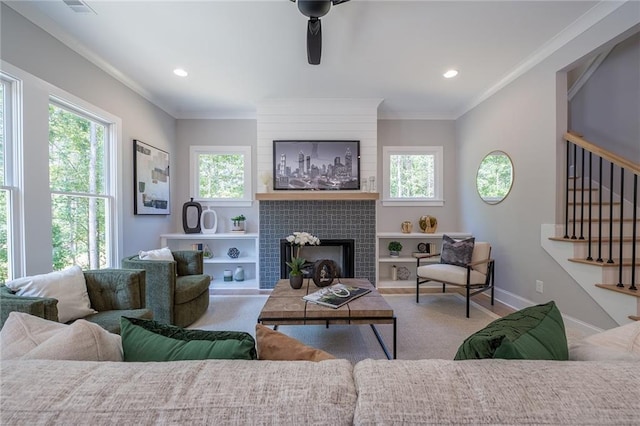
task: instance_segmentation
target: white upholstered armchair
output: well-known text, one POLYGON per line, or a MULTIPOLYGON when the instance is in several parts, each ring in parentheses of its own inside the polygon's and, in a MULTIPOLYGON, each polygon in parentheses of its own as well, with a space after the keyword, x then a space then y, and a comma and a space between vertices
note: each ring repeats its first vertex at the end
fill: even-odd
POLYGON ((444 293, 446 284, 465 287, 466 291, 466 317, 469 318, 469 311, 470 297, 474 295, 487 290, 491 290, 491 304, 494 305, 494 261, 491 257, 491 245, 486 242, 474 242, 473 249, 470 262, 456 264, 442 263, 420 264, 421 260, 431 256, 417 256, 416 303, 419 303, 419 286, 429 281, 442 282, 442 290, 444 293))

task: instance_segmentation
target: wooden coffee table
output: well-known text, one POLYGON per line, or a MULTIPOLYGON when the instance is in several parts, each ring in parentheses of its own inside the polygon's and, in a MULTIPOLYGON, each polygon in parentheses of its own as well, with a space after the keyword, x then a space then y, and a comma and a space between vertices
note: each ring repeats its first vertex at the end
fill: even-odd
MULTIPOLYGON (((371 292, 356 299, 337 309, 331 308, 305 301, 302 297, 319 289, 310 279, 305 279, 301 289, 292 289, 287 278, 279 280, 260 313, 258 321, 265 325, 273 325, 275 330, 280 325, 312 325, 325 324, 328 329, 329 324, 370 325, 387 358, 392 359, 388 349, 375 326, 377 324, 393 324, 393 360, 397 354, 396 340, 397 332, 397 321, 392 308, 367 279, 353 278, 341 278, 340 282, 344 284, 370 288, 371 292)), ((338 283, 337 278, 333 283, 338 283)))

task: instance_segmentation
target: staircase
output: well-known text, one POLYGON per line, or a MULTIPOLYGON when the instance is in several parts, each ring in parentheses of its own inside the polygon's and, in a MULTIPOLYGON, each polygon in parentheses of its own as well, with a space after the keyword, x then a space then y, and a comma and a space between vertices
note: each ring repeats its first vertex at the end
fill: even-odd
POLYGON ((606 151, 573 133, 566 133, 567 149, 565 192, 565 225, 542 225, 541 243, 544 248, 618 324, 627 323, 631 320, 640 320, 640 220, 638 202, 638 176, 640 172, 640 165, 606 151))

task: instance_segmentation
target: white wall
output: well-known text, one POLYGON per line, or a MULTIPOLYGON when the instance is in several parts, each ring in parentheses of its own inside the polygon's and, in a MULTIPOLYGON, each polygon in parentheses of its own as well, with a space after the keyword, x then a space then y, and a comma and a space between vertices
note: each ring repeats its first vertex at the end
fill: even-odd
MULTIPOLYGON (((0 59, 45 81, 121 119, 122 184, 122 227, 125 237, 121 252, 123 256, 135 253, 139 250, 157 247, 159 243, 158 235, 171 230, 172 216, 134 216, 133 211, 133 139, 139 139, 156 147, 172 153, 170 169, 175 171, 175 119, 113 78, 8 7, 3 3, 0 7, 0 59)), ((24 124, 25 134, 26 186, 24 196, 27 264, 26 273, 33 274, 51 271, 50 218, 48 176, 48 113, 46 103, 35 106, 26 103, 46 95, 42 87, 31 86, 26 92, 24 124)), ((173 193, 172 215, 177 214, 175 198, 173 193)))
POLYGON ((461 227, 493 245, 493 256, 496 260, 496 285, 499 289, 498 297, 514 305, 555 300, 563 313, 602 328, 609 328, 617 325, 550 257, 540 246, 541 223, 556 223, 556 166, 562 145, 562 135, 567 126, 566 78, 563 73, 579 60, 638 24, 640 17, 640 3, 629 2, 579 36, 521 77, 463 116, 456 123, 458 150, 458 179, 460 202, 461 227), (497 149, 507 152, 514 162, 514 186, 508 198, 498 205, 487 205, 480 200, 475 189, 475 178, 478 165, 485 154, 497 149), (535 279, 544 281, 544 294, 535 293, 535 279))

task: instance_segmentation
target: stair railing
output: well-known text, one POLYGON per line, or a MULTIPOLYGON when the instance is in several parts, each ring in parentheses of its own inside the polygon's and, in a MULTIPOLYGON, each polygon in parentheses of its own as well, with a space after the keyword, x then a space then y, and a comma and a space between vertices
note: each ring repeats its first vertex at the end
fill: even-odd
POLYGON ((638 237, 638 177, 640 173, 640 165, 608 151, 590 142, 573 132, 567 132, 564 136, 567 143, 566 148, 565 220, 564 238, 569 239, 585 240, 584 231, 585 221, 587 225, 588 252, 586 260, 593 261, 592 252, 592 242, 596 239, 598 252, 596 262, 604 262, 602 257, 603 233, 603 197, 602 192, 608 174, 603 174, 603 163, 608 162, 609 214, 608 241, 608 257, 606 262, 610 264, 615 262, 613 258, 613 244, 616 239, 613 234, 615 220, 619 220, 619 244, 618 287, 624 287, 623 280, 623 271, 624 263, 623 250, 625 238, 624 221, 625 180, 632 181, 632 190, 630 196, 632 201, 631 252, 631 277, 629 290, 637 291, 636 280, 637 255, 635 250, 639 242, 638 237), (593 181, 597 182, 598 202, 598 217, 597 232, 592 233, 593 181), (614 193, 617 186, 619 190, 620 204, 619 214, 614 217, 614 193), (569 209, 572 204, 573 225, 569 236, 569 209), (588 218, 585 220, 585 191, 588 195, 588 218), (580 191, 580 214, 578 220, 577 211, 577 195, 580 191), (597 175, 594 175, 593 165, 594 157, 597 164, 597 175), (577 174, 579 168, 581 176, 579 189, 577 174), (579 236, 576 236, 577 230, 579 220, 579 236), (571 166, 573 166, 573 177, 570 173, 571 166), (588 183, 584 182, 588 172, 588 183), (570 193, 572 193, 572 199, 570 203, 570 193), (588 159, 584 158, 588 152, 588 159))

